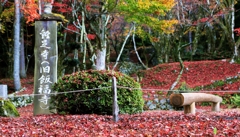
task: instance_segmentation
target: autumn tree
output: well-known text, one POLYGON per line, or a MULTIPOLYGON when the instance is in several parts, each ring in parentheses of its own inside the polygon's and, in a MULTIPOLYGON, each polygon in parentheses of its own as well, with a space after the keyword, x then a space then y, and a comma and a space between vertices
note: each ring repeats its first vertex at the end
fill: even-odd
MULTIPOLYGON (((142 62, 137 52, 136 47, 135 39, 134 38, 135 34, 144 39, 149 36, 151 40, 154 39, 152 34, 161 33, 171 33, 174 31, 173 24, 177 23, 176 20, 172 19, 168 19, 164 18, 167 12, 171 10, 171 9, 174 5, 174 0, 167 1, 165 0, 150 0, 144 1, 140 0, 140 1, 127 0, 123 0, 119 2, 118 9, 120 13, 124 18, 127 22, 131 22, 133 24, 133 28, 134 29, 130 30, 133 35, 133 42, 135 51, 138 58, 140 62, 142 62)), ((157 43, 155 46, 154 44, 154 49, 158 50, 157 43)))
MULTIPOLYGON (((233 33, 234 23, 234 5, 236 1, 227 0, 221 1, 212 1, 208 0, 204 1, 177 0, 175 8, 172 11, 174 16, 178 19, 178 23, 175 28, 175 32, 170 35, 172 42, 173 48, 171 49, 173 52, 178 51, 178 60, 182 62, 181 56, 184 54, 187 55, 191 54, 191 59, 198 54, 202 57, 199 58, 215 58, 228 57, 225 55, 221 55, 220 51, 221 52, 226 53, 234 49, 234 53, 233 56, 237 56, 238 42, 239 41, 235 42, 233 33)), ((182 68, 177 79, 173 85, 171 86, 170 90, 174 88, 179 80, 184 68, 183 63, 180 68, 182 68)))
POLYGON ((234 46, 234 36, 233 32, 234 26, 234 5, 236 1, 227 0, 221 1, 209 1, 211 0, 201 1, 177 0, 178 8, 174 11, 176 16, 180 15, 182 24, 190 27, 184 32, 183 30, 184 37, 181 38, 185 41, 187 41, 187 37, 192 43, 188 48, 185 53, 191 53, 191 60, 197 54, 203 56, 200 58, 216 58, 227 57, 228 52, 231 50, 236 49, 236 46, 234 46), (200 39, 205 39, 203 40, 200 39))
MULTIPOLYGON (((98 69, 98 70, 105 69, 106 65, 105 65, 107 49, 108 45, 107 44, 107 38, 108 28, 111 22, 112 18, 110 12, 115 6, 116 5, 116 1, 115 0, 107 1, 87 1, 83 0, 85 1, 73 1, 71 4, 72 18, 72 22, 68 23, 68 27, 65 27, 68 31, 73 32, 76 34, 76 39, 75 43, 78 44, 81 50, 81 54, 83 54, 83 58, 82 63, 84 66, 86 62, 86 55, 87 53, 89 58, 88 58, 91 63, 93 68, 98 69)), ((76 48, 75 53, 77 59, 78 57, 77 53, 80 52, 76 48)))

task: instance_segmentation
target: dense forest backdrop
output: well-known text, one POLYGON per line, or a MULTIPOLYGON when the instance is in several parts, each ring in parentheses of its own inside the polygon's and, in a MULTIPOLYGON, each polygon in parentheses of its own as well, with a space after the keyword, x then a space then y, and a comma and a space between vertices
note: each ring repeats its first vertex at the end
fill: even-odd
POLYGON ((239 37, 240 31, 240 10, 240 3, 235 0, 144 0, 135 1, 131 0, 101 0, 97 1, 93 0, 81 0, 83 1, 70 0, 40 1, 36 2, 31 0, 3 0, 0 6, 0 39, 1 43, 0 52, 0 78, 10 77, 14 77, 14 61, 19 62, 19 72, 20 77, 25 77, 29 74, 33 74, 34 62, 34 41, 35 37, 34 30, 34 20, 37 20, 43 14, 43 8, 46 3, 51 3, 53 7, 53 14, 62 18, 63 22, 58 24, 58 75, 59 77, 67 73, 88 69, 109 69, 116 66, 116 62, 131 62, 140 65, 145 69, 162 63, 175 62, 189 60, 193 61, 198 60, 215 60, 228 58, 232 62, 239 61, 239 49, 240 41, 239 37), (19 56, 16 57, 16 45, 15 41, 19 41, 19 56), (17 18, 19 17, 19 28, 16 28, 17 18), (103 66, 98 65, 103 63, 104 62, 103 66))

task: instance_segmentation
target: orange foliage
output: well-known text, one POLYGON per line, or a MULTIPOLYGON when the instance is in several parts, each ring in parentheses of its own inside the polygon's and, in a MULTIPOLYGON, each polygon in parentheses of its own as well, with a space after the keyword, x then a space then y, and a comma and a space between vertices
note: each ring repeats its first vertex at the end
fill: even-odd
POLYGON ((24 16, 26 20, 26 22, 27 24, 33 22, 35 22, 33 21, 40 18, 40 16, 38 12, 37 13, 38 7, 38 6, 35 2, 34 0, 26 0, 26 1, 25 5, 21 5, 21 9, 23 12, 24 16))

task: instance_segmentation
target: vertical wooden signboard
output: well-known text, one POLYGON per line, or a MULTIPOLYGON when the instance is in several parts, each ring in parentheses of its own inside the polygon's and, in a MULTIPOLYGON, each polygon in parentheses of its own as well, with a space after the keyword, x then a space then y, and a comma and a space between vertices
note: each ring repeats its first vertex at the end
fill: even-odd
POLYGON ((50 108, 50 101, 51 97, 50 93, 53 93, 52 89, 52 85, 57 82, 57 29, 57 21, 52 20, 54 21, 35 21, 35 46, 34 50, 35 56, 35 60, 34 81, 34 94, 40 94, 34 96, 34 115, 45 114, 49 114, 51 113, 50 108))

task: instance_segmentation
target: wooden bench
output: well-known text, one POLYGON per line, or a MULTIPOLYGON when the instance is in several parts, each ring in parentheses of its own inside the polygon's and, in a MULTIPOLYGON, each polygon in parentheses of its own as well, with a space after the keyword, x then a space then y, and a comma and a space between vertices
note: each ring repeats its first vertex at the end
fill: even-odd
POLYGON ((212 102, 212 111, 220 111, 220 103, 222 102, 222 98, 218 96, 210 94, 204 93, 181 93, 179 94, 171 94, 170 97, 170 103, 174 106, 178 106, 176 107, 183 106, 184 108, 184 112, 185 114, 189 113, 194 114, 196 113, 195 103, 198 102, 212 102))

